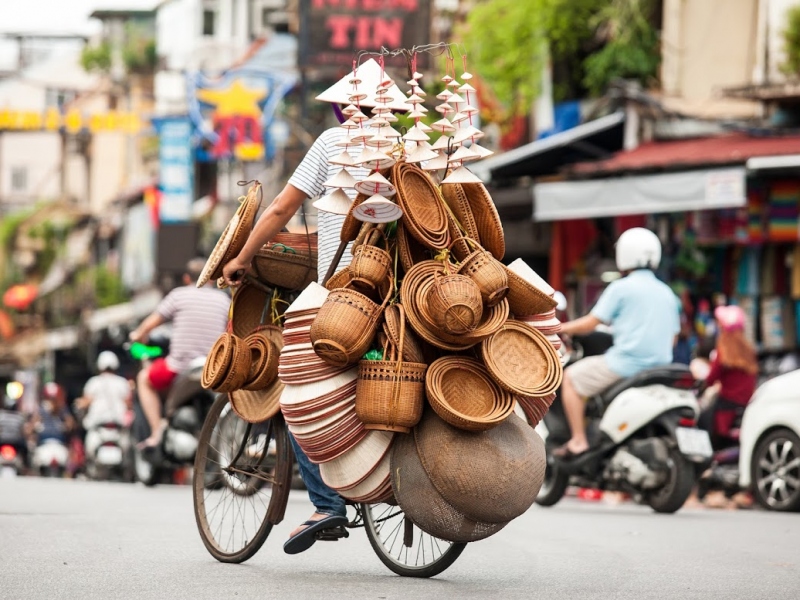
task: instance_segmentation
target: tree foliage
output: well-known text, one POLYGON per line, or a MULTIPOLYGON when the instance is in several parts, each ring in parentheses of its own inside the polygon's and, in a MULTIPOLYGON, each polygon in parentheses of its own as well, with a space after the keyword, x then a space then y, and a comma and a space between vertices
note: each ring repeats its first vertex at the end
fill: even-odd
POLYGON ((786 58, 781 67, 782 71, 787 75, 797 77, 800 73, 800 6, 794 6, 787 10, 786 17, 786 27, 782 33, 786 58))
POLYGON ((484 0, 472 9, 458 35, 468 52, 470 64, 492 88, 497 97, 513 115, 525 114, 538 93, 542 70, 549 52, 553 62, 579 68, 582 76, 575 78, 592 94, 601 94, 614 78, 631 78, 647 83, 656 75, 660 59, 658 33, 651 23, 656 5, 655 0, 484 0))
POLYGON ((93 72, 107 73, 110 71, 112 59, 111 54, 111 45, 107 42, 102 42, 95 46, 85 46, 82 51, 80 59, 81 65, 86 72, 93 72))

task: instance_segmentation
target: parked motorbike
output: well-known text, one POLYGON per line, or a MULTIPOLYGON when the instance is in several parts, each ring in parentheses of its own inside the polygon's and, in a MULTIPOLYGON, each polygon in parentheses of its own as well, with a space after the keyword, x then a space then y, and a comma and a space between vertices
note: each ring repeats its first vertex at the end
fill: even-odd
MULTIPOLYGON (((699 471, 708 464, 712 451, 708 433, 696 428, 699 406, 694 392, 695 380, 685 365, 667 365, 647 370, 617 383, 587 402, 586 415, 590 449, 580 456, 566 460, 555 458, 551 452, 568 441, 570 432, 559 396, 537 429, 545 441, 548 461, 544 483, 536 502, 542 506, 552 506, 563 497, 570 482, 582 487, 629 493, 652 507, 656 512, 673 513, 682 506, 692 491, 699 471)), ((589 336, 574 336, 570 364, 580 357, 601 354, 611 346, 612 339, 609 334, 595 332, 589 336)))
POLYGON ((65 473, 69 455, 68 447, 61 440, 49 437, 40 440, 33 453, 32 462, 33 469, 41 475, 47 477, 54 477, 61 478, 65 473))
MULTIPOLYGON (((162 404, 168 424, 159 447, 141 450, 134 446, 134 471, 137 479, 149 487, 158 483, 164 475, 173 471, 193 464, 201 428, 208 412, 216 397, 215 394, 203 388, 200 384, 205 358, 197 358, 187 370, 176 378, 169 391, 162 399, 162 404)), ((166 338, 151 337, 150 345, 135 343, 129 346, 130 354, 143 363, 166 354, 168 343, 166 338)), ((135 445, 146 439, 151 435, 150 428, 139 403, 137 394, 134 399, 134 419, 132 427, 132 433, 135 445)))

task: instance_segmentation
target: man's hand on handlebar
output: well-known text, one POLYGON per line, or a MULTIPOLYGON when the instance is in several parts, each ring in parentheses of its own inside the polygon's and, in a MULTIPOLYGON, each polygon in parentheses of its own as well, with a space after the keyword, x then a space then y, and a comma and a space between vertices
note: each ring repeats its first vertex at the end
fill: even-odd
POLYGON ((138 329, 137 329, 129 333, 129 341, 134 342, 146 343, 148 336, 138 329))

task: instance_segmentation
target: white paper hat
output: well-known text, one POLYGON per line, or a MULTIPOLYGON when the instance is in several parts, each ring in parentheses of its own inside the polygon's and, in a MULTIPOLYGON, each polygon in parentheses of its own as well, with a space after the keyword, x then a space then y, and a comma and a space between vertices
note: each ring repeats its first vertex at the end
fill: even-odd
MULTIPOLYGON (((349 82, 356 73, 361 82, 358 86, 358 92, 368 96, 359 102, 361 107, 373 107, 377 105, 376 98, 377 89, 381 81, 382 70, 379 64, 373 59, 368 59, 359 66, 355 72, 350 72, 333 85, 316 97, 316 99, 325 102, 341 104, 350 104, 349 99, 352 94, 352 86, 349 82)), ((394 100, 385 105, 394 110, 407 111, 413 108, 406 101, 406 97, 395 84, 388 89, 388 93, 394 100)))

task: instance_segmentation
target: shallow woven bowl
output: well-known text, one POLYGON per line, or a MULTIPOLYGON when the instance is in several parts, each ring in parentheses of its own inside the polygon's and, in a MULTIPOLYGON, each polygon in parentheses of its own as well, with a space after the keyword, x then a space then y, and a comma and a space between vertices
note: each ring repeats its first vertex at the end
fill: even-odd
POLYGON ((483 366, 476 360, 459 356, 449 356, 438 359, 431 364, 426 375, 426 391, 430 405, 439 416, 454 427, 469 431, 484 431, 497 426, 513 412, 514 400, 512 396, 497 385, 483 366))
POLYGON ((508 320, 500 330, 483 341, 481 345, 481 354, 487 369, 498 384, 508 391, 525 396, 545 396, 551 394, 559 387, 563 375, 558 353, 543 334, 523 322, 508 320))
POLYGON ((416 166, 399 161, 392 169, 392 180, 397 190, 396 200, 403 211, 402 220, 407 233, 411 234, 420 244, 431 249, 441 249, 450 246, 450 232, 446 208, 436 186, 425 171, 416 166))
POLYGON ((466 432, 451 426, 435 415, 427 414, 415 431, 418 453, 432 484, 447 502, 473 520, 491 523, 506 523, 527 511, 536 499, 544 478, 546 463, 544 443, 537 433, 513 413, 498 427, 479 433, 466 432))
POLYGON ((522 316, 533 315, 546 312, 556 307, 557 303, 554 299, 545 294, 540 290, 506 267, 504 267, 508 278, 508 293, 506 297, 509 303, 510 310, 513 314, 522 316))
POLYGON ((234 411, 244 420, 251 423, 257 423, 265 421, 275 416, 280 410, 280 399, 284 385, 279 381, 275 381, 268 387, 257 391, 235 390, 229 394, 231 405, 234 411))

